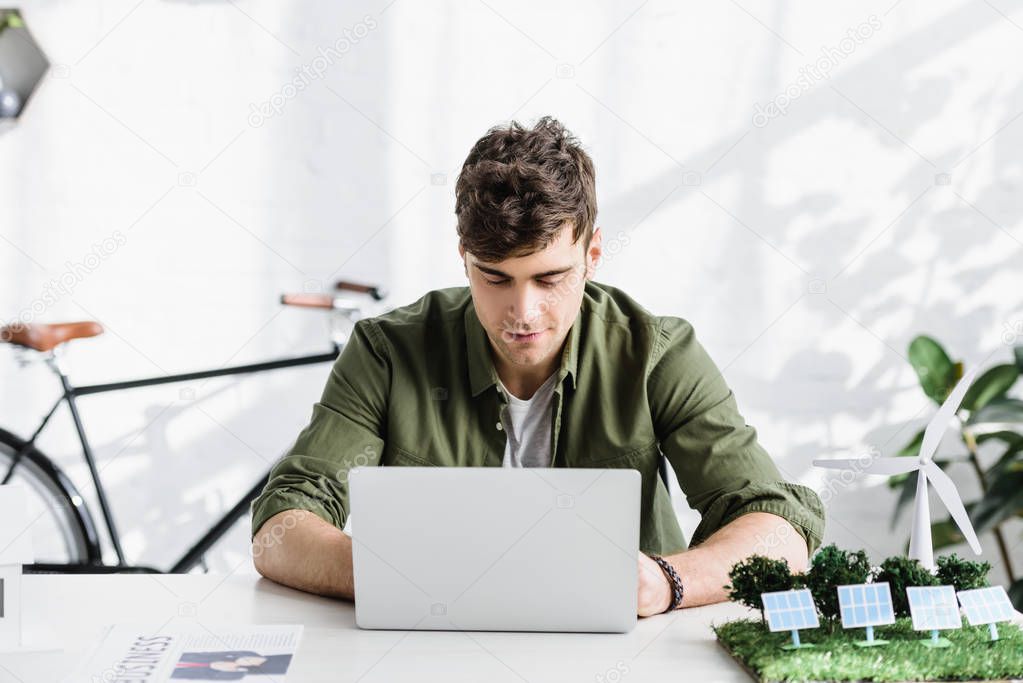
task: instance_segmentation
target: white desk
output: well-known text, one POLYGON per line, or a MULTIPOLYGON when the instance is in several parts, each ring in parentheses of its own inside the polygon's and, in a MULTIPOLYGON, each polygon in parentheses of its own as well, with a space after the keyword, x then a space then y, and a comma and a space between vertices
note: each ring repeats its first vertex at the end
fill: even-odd
POLYGON ((34 575, 25 577, 26 630, 31 634, 47 632, 62 651, 0 655, 0 683, 23 683, 61 680, 102 634, 104 625, 121 622, 161 624, 170 619, 197 620, 207 626, 219 623, 302 624, 306 627, 288 679, 297 683, 360 681, 519 682, 559 681, 623 683, 646 681, 749 682, 749 678, 716 644, 709 624, 751 614, 747 609, 728 603, 641 619, 629 634, 554 634, 538 633, 366 631, 356 628, 352 603, 316 597, 250 576, 198 575, 100 575, 84 576, 34 575))

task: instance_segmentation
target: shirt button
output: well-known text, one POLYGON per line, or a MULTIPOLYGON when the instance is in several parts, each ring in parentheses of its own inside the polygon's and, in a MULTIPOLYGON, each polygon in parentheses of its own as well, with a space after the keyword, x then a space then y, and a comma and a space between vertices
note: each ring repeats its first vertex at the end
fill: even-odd
POLYGON ((499 422, 497 423, 496 424, 496 429, 499 430, 503 430, 503 425, 499 422))

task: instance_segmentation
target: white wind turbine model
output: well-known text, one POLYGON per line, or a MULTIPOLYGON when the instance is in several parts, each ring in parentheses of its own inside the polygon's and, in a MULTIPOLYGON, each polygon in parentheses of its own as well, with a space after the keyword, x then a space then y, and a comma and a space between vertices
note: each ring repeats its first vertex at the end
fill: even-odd
POLYGON ((876 458, 866 463, 858 459, 842 459, 814 460, 813 464, 820 467, 848 470, 888 476, 916 471, 918 474, 909 557, 917 560, 927 569, 933 571, 934 565, 928 492, 927 486, 929 481, 976 555, 980 555, 982 551, 974 529, 952 479, 933 462, 933 456, 951 419, 955 414, 967 390, 972 384, 976 374, 975 368, 964 376, 949 395, 925 430, 918 458, 900 457, 888 457, 876 458))

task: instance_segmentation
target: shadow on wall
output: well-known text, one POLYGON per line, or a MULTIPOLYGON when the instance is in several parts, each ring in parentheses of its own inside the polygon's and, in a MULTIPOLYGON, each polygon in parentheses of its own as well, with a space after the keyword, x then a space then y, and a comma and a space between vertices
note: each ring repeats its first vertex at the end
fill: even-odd
MULTIPOLYGON (((740 401, 782 427, 823 424, 827 439, 790 443, 782 459, 801 465, 844 444, 833 443, 836 404, 862 421, 891 425, 896 394, 901 391, 919 393, 904 356, 906 341, 919 332, 933 332, 964 358, 980 359, 993 351, 997 341, 982 336, 994 324, 992 306, 946 297, 935 285, 955 277, 965 293, 991 285, 1000 274, 1019 265, 1020 247, 997 226, 1014 226, 1023 216, 1023 207, 1008 194, 1023 171, 1023 162, 1006 141, 1019 133, 1008 128, 972 157, 967 147, 922 155, 902 140, 937 121, 956 96, 957 76, 915 78, 912 72, 934 61, 936 46, 948 51, 1004 20, 998 14, 963 5, 860 62, 849 64, 799 99, 788 114, 764 126, 725 131, 688 159, 687 167, 703 172, 702 184, 672 193, 662 208, 696 197, 708 215, 721 216, 713 200, 719 178, 734 181, 726 210, 758 232, 756 236, 738 227, 708 260, 729 264, 731 252, 759 239, 777 247, 792 263, 792 274, 806 283, 819 276, 825 283, 824 296, 809 295, 798 305, 809 309, 818 325, 770 376, 746 377, 740 401), (771 155, 820 125, 855 130, 890 153, 913 162, 890 186, 874 214, 842 215, 843 197, 839 192, 811 192, 779 204, 768 197, 771 155), (883 348, 874 361, 821 349, 820 338, 852 317, 865 328, 898 315, 901 340, 876 340, 883 348), (981 154, 993 169, 982 188, 965 191, 960 184, 981 154), (964 265, 966 254, 998 244, 998 261, 979 267, 964 265), (856 102, 877 91, 888 99, 873 98, 869 115, 856 102), (922 237, 935 245, 927 254, 915 250, 922 237), (909 291, 901 281, 909 276, 925 283, 909 291), (931 209, 938 195, 948 199, 950 208, 931 209), (798 391, 778 389, 799 377, 798 391), (947 328, 923 329, 945 319, 947 328), (939 175, 948 173, 950 185, 939 184, 939 175)), ((157 418, 164 405, 148 406, 145 416, 156 420, 143 439, 129 445, 132 435, 96 445, 101 458, 127 447, 125 455, 141 464, 135 475, 121 477, 109 488, 123 533, 135 536, 133 560, 163 565, 188 545, 195 522, 210 523, 208 500, 183 494, 228 472, 242 492, 267 465, 229 434, 248 436, 279 419, 277 399, 302 402, 296 413, 304 420, 327 374, 317 366, 307 378, 272 383, 276 397, 244 403, 239 409, 184 448, 191 452, 184 468, 172 425, 188 411, 182 407, 157 418), (218 457, 220 446, 232 454, 218 457)), ((325 131, 313 167, 330 168, 332 151, 344 157, 345 136, 332 127, 331 106, 347 112, 344 102, 319 92, 325 98, 314 107, 289 107, 290 124, 268 139, 266 153, 271 159, 291 159, 308 142, 298 131, 325 131)), ((676 169, 639 184, 611 201, 601 213, 624 216, 637 206, 650 207, 681 181, 676 169)), ((722 286, 763 309, 771 284, 757 259, 747 260, 740 278, 723 269, 722 286)), ((284 166, 267 177, 264 195, 309 198, 298 176, 284 166)), ((911 426, 882 426, 865 436, 889 454, 914 432, 911 426)), ((1023 80, 1009 95, 991 92, 977 98, 975 108, 986 132, 1001 124, 985 120, 993 100, 1023 102, 1023 80)), ((354 258, 357 246, 371 240, 375 253, 390 253, 387 235, 342 226, 351 233, 353 252, 338 255, 339 262, 354 258)), ((775 41, 759 65, 761 82, 777 82, 784 45, 775 41)), ((387 88, 364 88, 358 106, 376 116, 388 111, 387 88)), ((862 503, 839 495, 830 508, 829 526, 863 511, 862 503)), ((322 210, 296 200, 293 225, 322 223, 322 210)), ((377 155, 374 169, 360 156, 361 175, 384 178, 389 170, 386 155, 377 155)), ((833 158, 831 167, 870 174, 849 158, 833 158)), ((390 54, 385 30, 379 36, 378 61, 390 54)), ((285 35, 304 35, 297 16, 285 35)), ((214 554, 249 552, 232 543, 214 554)), ((782 5, 770 25, 784 25, 782 5)), ((886 536, 890 506, 877 513, 884 518, 886 536)), ((865 545, 874 557, 891 553, 865 545)), ((687 303, 679 294, 677 309, 684 310, 687 303)), ((921 412, 929 408, 920 395, 921 412)))
MULTIPOLYGON (((239 219, 227 218, 209 206, 201 206, 211 224, 226 223, 234 233, 194 242, 207 252, 195 264, 181 260, 153 261, 147 280, 131 282, 120 302, 111 302, 111 315, 133 305, 136 292, 150 288, 176 307, 167 316, 167 334, 159 342, 201 349, 203 336, 222 343, 228 331, 249 341, 233 363, 328 351, 327 323, 320 314, 279 312, 274 303, 282 289, 301 291, 315 275, 321 288, 342 277, 387 281, 391 237, 384 228, 393 209, 387 183, 360 184, 360 178, 385 179, 391 167, 388 155, 366 151, 383 146, 384 134, 363 116, 384 117, 390 105, 388 90, 375 79, 387 71, 388 31, 379 31, 357 49, 338 58, 272 118, 245 126, 245 111, 235 111, 233 97, 209 100, 196 120, 181 125, 244 128, 240 143, 217 158, 225 174, 242 146, 262 165, 255 169, 236 167, 219 185, 213 175, 201 189, 239 219), (196 329, 187 307, 212 305, 202 300, 188 300, 173 285, 199 272, 213 288, 222 276, 247 282, 246 307, 214 311, 207 316, 224 329, 196 329), (274 278, 285 256, 293 263, 285 278, 274 278), (224 272, 208 273, 200 268, 218 258, 224 272), (349 68, 358 60, 372 60, 374 69, 349 68), (251 170, 259 182, 240 181, 251 170), (257 256, 239 264, 239 254, 257 256), (257 329, 265 310, 267 324, 257 329)), ((161 401, 145 391, 82 399, 82 412, 101 468, 110 465, 102 475, 129 562, 166 568, 254 483, 294 441, 320 395, 331 366, 325 364, 215 381, 193 401, 161 401)), ((299 66, 311 67, 318 48, 338 45, 343 31, 364 15, 345 5, 317 7, 318 23, 310 23, 308 12, 282 11, 273 37, 244 23, 250 20, 219 3, 178 3, 171 26, 185 9, 213 23, 220 12, 244 27, 225 39, 239 48, 220 67, 265 71, 265 80, 240 80, 231 94, 260 100, 280 95, 299 66), (273 46, 264 50, 259 42, 246 57, 246 31, 273 46), (283 40, 303 49, 289 51, 283 40)), ((49 454, 71 473, 97 522, 102 518, 70 426, 63 418, 53 423, 49 454)), ((165 206, 137 243, 159 234, 147 256, 160 259, 160 240, 178 239, 189 204, 185 200, 165 206)), ((238 564, 224 557, 249 557, 248 518, 241 519, 224 547, 216 547, 209 557, 211 568, 232 572, 238 564)), ((226 71, 217 69, 158 87, 187 87, 192 94, 222 88, 226 71)), ((223 354, 204 353, 182 371, 222 365, 233 347, 223 354)), ((30 233, 38 221, 27 213, 11 223, 30 233)), ((136 26, 116 33, 117 39, 142 41, 136 26)), ((116 349, 118 334, 96 342, 116 349)), ((102 75, 96 83, 82 83, 85 90, 107 85, 102 75)), ((81 362, 90 363, 90 349, 82 349, 81 362)), ((178 187, 171 196, 183 196, 192 189, 178 187)))
MULTIPOLYGON (((939 77, 913 75, 935 59, 936 45, 948 53, 1005 20, 1003 16, 964 4, 820 83, 794 103, 788 114, 761 127, 727 131, 686 160, 688 168, 706 169, 699 187, 673 192, 662 207, 709 198, 717 181, 732 174, 730 192, 736 199, 725 209, 752 229, 735 231, 708 260, 729 263, 734 253, 758 237, 785 255, 806 286, 819 277, 824 287, 810 288, 799 305, 811 312, 819 326, 806 330, 804 343, 790 350, 780 369, 753 377, 743 375, 740 402, 790 434, 811 424, 822 427, 826 438, 788 444, 780 461, 794 464, 787 476, 798 479, 813 458, 858 446, 834 442, 835 404, 859 420, 881 425, 863 437, 886 455, 894 454, 933 413, 934 407, 920 392, 906 357, 906 345, 915 334, 930 333, 947 342, 958 357, 986 365, 1004 361, 1010 350, 997 334, 1005 323, 993 306, 974 301, 968 293, 996 286, 1021 267, 1021 241, 1008 230, 1023 220, 1023 205, 1013 195, 1023 174, 1023 157, 1018 152, 1022 122, 1009 129, 1013 113, 991 105, 1023 103, 1023 78, 1009 93, 988 89, 971 106, 978 125, 974 143, 935 151, 917 149, 905 141, 937 123, 956 98, 958 84, 968 76, 951 71, 939 77), (854 129, 889 153, 912 162, 876 203, 878 207, 903 206, 903 211, 855 216, 841 215, 841 194, 814 192, 780 204, 767 199, 770 157, 805 133, 824 126, 836 130, 854 129), (885 349, 859 357, 843 352, 821 350, 821 339, 850 320, 885 349), (898 394, 909 391, 921 410, 908 426, 893 411, 898 394), (869 329, 883 321, 889 330, 894 317, 900 330, 897 339, 884 339, 869 329), (963 296, 946 295, 942 283, 954 280, 963 296), (742 142, 721 162, 721 152, 738 139, 742 142), (998 254, 977 267, 977 253, 998 254), (1000 126, 1006 127, 996 137, 986 137, 1000 126)), ((866 478, 855 485, 871 487, 880 504, 865 514, 862 495, 836 495, 828 502, 830 534, 856 539, 875 557, 882 558, 909 537, 905 518, 894 533, 888 530, 895 499, 881 478, 866 478)), ((675 168, 615 198, 605 213, 624 216, 631 205, 650 205, 680 183, 682 172, 675 168)), ((742 261, 742 276, 720 278, 719 287, 742 288, 730 296, 750 301, 751 309, 767 307, 771 281, 742 261)), ((761 64, 763 83, 777 80, 781 54, 788 48, 774 40, 774 53, 761 64)), ((856 158, 833 158, 831 168, 871 174, 872 168, 855 168, 856 158)), ((991 538, 983 541, 997 572, 1002 571, 991 538)), ((960 478, 967 500, 975 482, 963 472, 960 478)), ((684 293, 675 296, 676 314, 690 306, 684 293)), ((786 22, 780 11, 767 24, 782 27, 786 22)), ((1004 294, 1023 303, 1018 287, 1004 294)), ((712 215, 721 209, 708 200, 705 211, 712 215)), ((1023 545, 1014 547, 1017 567, 1023 545)))

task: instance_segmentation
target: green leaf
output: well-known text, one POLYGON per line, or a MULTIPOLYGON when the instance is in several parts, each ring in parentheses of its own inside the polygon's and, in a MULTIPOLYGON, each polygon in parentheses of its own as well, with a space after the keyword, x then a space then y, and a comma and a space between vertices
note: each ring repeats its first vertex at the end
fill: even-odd
POLYGON ((939 404, 943 402, 961 374, 961 366, 957 368, 941 345, 933 339, 924 335, 915 338, 909 345, 908 354, 910 362, 917 374, 920 384, 927 396, 939 404))
POLYGON ((910 456, 917 457, 919 454, 925 432, 925 428, 921 428, 915 435, 896 455, 898 457, 910 456))
POLYGON ((1023 577, 1015 581, 1010 587, 1008 591, 1009 597, 1017 611, 1023 610, 1023 577))
POLYGON ((5 16, 4 12, 0 12, 0 31, 7 27, 12 28, 23 28, 24 24, 19 14, 15 11, 8 11, 5 16))
POLYGON ((1007 443, 1006 449, 996 462, 991 466, 985 474, 987 480, 994 481, 1006 471, 1023 466, 1023 462, 1018 458, 1023 451, 1023 436, 1016 435, 1016 440, 1007 443))
POLYGON ((932 524, 932 548, 936 550, 961 543, 965 542, 965 538, 953 520, 950 519, 932 524))
POLYGON ((1020 371, 1016 365, 1005 364, 992 367, 979 376, 969 388, 963 398, 962 407, 971 412, 986 406, 992 399, 1003 396, 1015 383, 1019 377, 1020 371))
POLYGON ((976 436, 977 443, 980 444, 993 440, 1001 441, 1008 445, 1014 445, 1018 443, 1023 444, 1023 434, 1012 431, 992 431, 976 436))
POLYGON ((966 424, 971 427, 971 431, 978 435, 989 432, 1012 431, 1023 431, 1023 400, 1005 397, 993 399, 983 407, 971 414, 966 424))
POLYGON ((978 535, 992 529, 1005 520, 1015 515, 1023 506, 1023 469, 1007 467, 1000 471, 998 475, 991 480, 987 491, 971 514, 971 520, 978 535))

